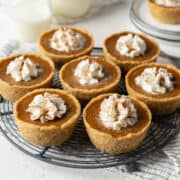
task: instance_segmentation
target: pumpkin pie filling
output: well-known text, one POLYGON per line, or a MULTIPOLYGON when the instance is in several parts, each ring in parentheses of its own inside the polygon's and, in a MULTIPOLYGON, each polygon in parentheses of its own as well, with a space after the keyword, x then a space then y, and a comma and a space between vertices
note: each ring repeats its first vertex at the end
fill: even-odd
POLYGON ((137 133, 142 129, 149 123, 149 119, 147 117, 149 116, 147 111, 143 108, 142 107, 136 100, 135 102, 132 98, 132 101, 135 106, 137 110, 137 114, 138 120, 136 124, 132 126, 129 126, 125 128, 122 128, 120 131, 112 129, 113 128, 108 128, 103 125, 101 120, 100 119, 99 114, 100 110, 100 106, 102 102, 105 98, 106 97, 103 97, 99 99, 92 105, 94 106, 89 106, 86 110, 86 119, 90 126, 95 129, 102 132, 110 134, 114 137, 118 137, 120 136, 122 137, 127 135, 130 133, 137 133))
POLYGON ((21 53, 23 54, 18 54, 11 56, 8 57, 0 61, 0 93, 4 99, 12 101, 16 101, 17 100, 21 97, 35 89, 49 87, 51 84, 53 79, 54 73, 54 64, 50 59, 40 55, 31 53, 21 53))
POLYGON ((116 91, 121 77, 121 71, 113 62, 109 62, 104 59, 104 57, 94 56, 83 56, 69 62, 64 65, 63 66, 60 71, 60 78, 63 89, 64 89, 69 92, 75 96, 83 103, 85 103, 92 98, 100 94, 108 93, 116 91))
MULTIPOLYGON (((180 94, 180 82, 179 73, 176 72, 169 68, 166 68, 168 71, 169 72, 173 75, 173 79, 172 79, 174 83, 174 90, 169 91, 163 94, 152 94, 148 93, 141 88, 140 86, 135 83, 135 78, 141 74, 144 70, 144 67, 140 67, 142 68, 137 68, 139 69, 133 72, 132 73, 130 77, 129 75, 129 81, 128 81, 130 86, 133 87, 134 90, 141 94, 143 94, 147 96, 150 96, 156 98, 174 97, 179 94, 180 94)), ((158 67, 156 68, 159 69, 162 67, 160 66, 158 67)), ((154 67, 150 65, 149 67, 154 67)))
POLYGON ((37 89, 27 94, 18 100, 14 105, 13 110, 16 122, 19 130, 23 137, 30 142, 37 145, 47 147, 61 144, 68 140, 72 134, 77 123, 81 110, 80 104, 77 99, 73 96, 62 90, 56 89, 49 89, 37 89))
POLYGON ((171 65, 167 64, 149 63, 147 64, 140 65, 130 70, 126 76, 126 87, 129 95, 130 95, 146 103, 149 107, 153 115, 165 115, 170 114, 176 111, 180 106, 180 77, 179 70, 175 67, 171 65), (147 76, 151 70, 156 73, 153 76, 153 73, 149 79, 147 76), (137 78, 142 78, 140 77, 144 78, 144 80, 142 79, 140 84, 138 83, 137 82, 137 78), (149 89, 147 91, 145 87, 149 89), (144 74, 142 73, 147 72, 144 74))
MULTIPOLYGON (((122 56, 116 49, 116 44, 120 36, 128 35, 129 33, 129 32, 122 32, 124 33, 115 34, 111 36, 105 40, 105 45, 107 49, 107 50, 110 54, 118 59, 120 60, 118 61, 130 61, 128 60, 137 61, 148 61, 149 59, 149 57, 155 56, 158 50, 156 46, 155 47, 154 43, 144 36, 140 35, 139 35, 145 42, 147 47, 145 52, 144 55, 140 55, 136 57, 132 58, 130 58, 126 56, 122 56)), ((130 33, 131 34, 135 35, 135 33, 130 33)))
MULTIPOLYGON (((28 112, 27 111, 29 105, 32 101, 35 96, 38 95, 42 94, 42 92, 36 92, 31 95, 28 96, 19 103, 16 110, 17 112, 17 117, 23 121, 29 123, 36 125, 39 125, 44 127, 53 125, 57 126, 61 126, 64 123, 76 113, 77 113, 77 107, 76 105, 69 96, 57 92, 53 92, 51 93, 56 94, 60 96, 64 101, 66 105, 67 109, 66 113, 60 118, 58 118, 56 117, 53 121, 49 121, 44 123, 41 123, 40 120, 34 121, 31 120, 30 113, 28 112)), ((48 90, 46 91, 46 90, 43 92, 49 92, 48 90)))
POLYGON ((41 54, 42 54, 50 58, 54 61, 57 68, 61 67, 62 65, 75 58, 77 58, 81 56, 89 54, 92 50, 93 49, 94 41, 92 36, 89 32, 84 29, 79 28, 70 26, 60 26, 60 27, 56 29, 52 29, 46 32, 42 33, 42 34, 39 39, 38 43, 41 54))
POLYGON ((40 72, 38 76, 29 81, 19 81, 19 82, 14 80, 11 75, 6 73, 8 64, 13 60, 14 60, 14 56, 12 57, 7 58, 6 60, 1 62, 0 71, 0 77, 2 81, 4 81, 13 86, 15 85, 22 86, 30 86, 38 83, 41 82, 47 78, 52 72, 52 68, 49 64, 49 63, 44 60, 43 60, 38 57, 29 55, 27 56, 26 55, 23 57, 27 57, 30 58, 32 62, 33 62, 38 65, 42 72, 40 72))
MULTIPOLYGON (((103 70, 104 76, 104 77, 100 79, 98 83, 94 84, 90 84, 82 85, 77 77, 74 75, 75 71, 76 68, 80 61, 77 61, 72 63, 67 66, 65 71, 63 71, 62 75, 62 79, 66 82, 73 88, 84 89, 89 89, 87 90, 94 89, 99 89, 103 87, 107 84, 108 84, 113 81, 113 80, 117 78, 118 74, 118 73, 112 64, 108 63, 100 57, 99 58, 95 58, 95 61, 93 57, 88 57, 90 63, 97 62, 101 65, 103 70)), ((86 59, 86 57, 83 58, 86 59)))
POLYGON ((147 134, 149 128, 151 123, 151 115, 150 111, 146 105, 142 102, 130 96, 126 96, 117 94, 111 94, 105 94, 98 96, 94 98, 88 103, 83 112, 83 118, 84 122, 89 138, 96 148, 103 152, 114 154, 119 154, 126 153, 130 152, 134 150, 140 145, 147 134))
MULTIPOLYGON (((71 54, 71 55, 79 53, 83 50, 87 48, 91 45, 91 38, 86 34, 82 32, 80 32, 86 39, 86 41, 83 48, 81 49, 67 52, 63 51, 59 51, 51 47, 51 43, 50 42, 54 34, 57 30, 57 29, 50 31, 46 33, 43 37, 43 38, 40 39, 40 43, 46 51, 52 53, 56 55, 67 55, 71 54)), ((73 29, 75 32, 79 32, 77 30, 73 29)))

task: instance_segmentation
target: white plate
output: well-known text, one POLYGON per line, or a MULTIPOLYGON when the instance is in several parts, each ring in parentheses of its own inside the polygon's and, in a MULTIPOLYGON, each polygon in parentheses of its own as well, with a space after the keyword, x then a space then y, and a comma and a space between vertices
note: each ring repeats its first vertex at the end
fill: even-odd
POLYGON ((148 7, 147 1, 143 0, 134 0, 132 3, 130 14, 130 16, 131 20, 136 27, 140 30, 158 39, 171 42, 178 43, 180 42, 180 25, 172 25, 162 24, 156 21, 152 16, 148 7))

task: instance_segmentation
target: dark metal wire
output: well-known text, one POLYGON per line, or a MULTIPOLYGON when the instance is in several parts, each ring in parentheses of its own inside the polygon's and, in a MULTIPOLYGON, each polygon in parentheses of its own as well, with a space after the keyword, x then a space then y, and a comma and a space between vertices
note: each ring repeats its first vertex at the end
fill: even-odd
MULTIPOLYGON (((75 168, 93 169, 94 168, 103 168, 126 164, 134 162, 144 157, 150 153, 157 150, 159 151, 177 132, 180 126, 180 110, 178 110, 174 113, 168 116, 160 117, 153 117, 153 121, 149 132, 147 136, 140 147, 135 151, 127 154, 119 155, 112 155, 100 152, 91 144, 85 130, 81 116, 77 126, 70 140, 61 145, 53 147, 42 147, 34 145, 26 141, 21 135, 15 123, 12 112, 13 104, 8 101, 4 101, 1 97, 0 106, 0 130, 7 140, 17 148, 21 151, 31 156, 32 157, 48 163, 60 166, 75 168)), ((60 88, 60 83, 58 77, 58 71, 54 77, 53 87, 60 88)), ((122 81, 119 86, 119 90, 122 94, 126 93, 125 83, 122 81)), ((94 48, 93 55, 100 56, 102 55, 102 48, 94 48)))

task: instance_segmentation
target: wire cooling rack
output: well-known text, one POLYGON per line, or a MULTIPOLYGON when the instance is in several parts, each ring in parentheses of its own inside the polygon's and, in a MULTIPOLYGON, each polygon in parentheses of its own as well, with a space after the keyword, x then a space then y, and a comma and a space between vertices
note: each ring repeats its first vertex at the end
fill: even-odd
MULTIPOLYGON (((89 169, 98 168, 102 168, 115 166, 123 164, 128 164, 136 161, 151 153, 160 149, 176 134, 180 126, 180 110, 178 110, 174 113, 170 115, 161 117, 153 117, 153 121, 151 127, 147 136, 140 147, 135 151, 130 153, 119 155, 112 155, 100 152, 91 144, 87 135, 82 121, 82 117, 80 117, 79 122, 70 140, 61 145, 52 147, 42 147, 34 145, 26 141, 21 135, 17 127, 13 117, 13 105, 11 102, 3 100, 3 98, 0 98, 0 130, 7 140, 17 148, 21 151, 31 156, 32 157, 51 164, 67 167, 76 168, 85 168, 89 169)), ((60 83, 58 79, 58 71, 54 77, 53 87, 60 88, 60 83)), ((91 55, 102 55, 102 48, 95 48, 91 55)), ((119 92, 125 94, 126 94, 125 86, 123 80, 120 84, 119 92)))

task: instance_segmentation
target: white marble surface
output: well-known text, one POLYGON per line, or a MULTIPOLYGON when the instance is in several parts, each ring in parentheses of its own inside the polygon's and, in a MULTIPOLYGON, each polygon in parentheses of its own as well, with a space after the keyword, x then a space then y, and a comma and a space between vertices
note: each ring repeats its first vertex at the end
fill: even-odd
MULTIPOLYGON (((59 180, 63 179, 70 180, 74 179, 83 180, 105 180, 114 179, 112 180, 135 179, 125 176, 128 174, 122 173, 115 173, 109 169, 86 170, 65 168, 61 167, 54 166, 37 160, 30 157, 24 154, 15 148, 0 134, 0 180, 19 180, 23 179, 28 180, 59 180)), ((100 12, 95 16, 78 23, 76 25, 87 28, 91 32, 92 32, 95 38, 95 44, 100 47, 104 38, 114 32, 124 30, 134 30, 133 26, 128 18, 128 11, 131 0, 127 0, 122 3, 107 8, 100 12)), ((0 12, 0 41, 5 40, 11 36, 8 32, 8 21, 3 13, 0 12)))

